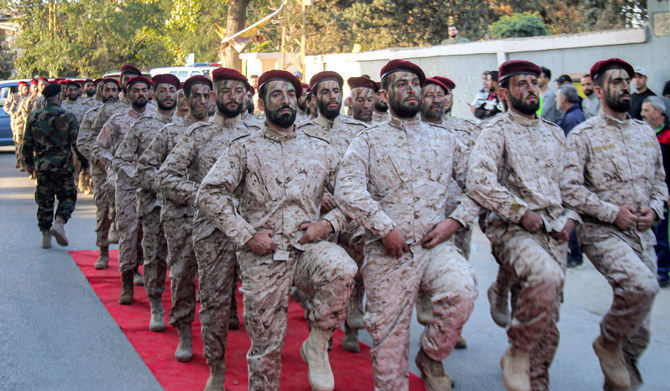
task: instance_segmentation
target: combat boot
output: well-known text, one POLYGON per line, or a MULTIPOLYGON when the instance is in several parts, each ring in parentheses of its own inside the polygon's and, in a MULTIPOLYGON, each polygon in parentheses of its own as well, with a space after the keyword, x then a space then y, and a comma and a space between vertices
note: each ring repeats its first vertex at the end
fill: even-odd
POLYGON ((508 303, 507 294, 503 295, 499 294, 497 285, 495 281, 487 290, 487 295, 490 305, 490 313, 493 320, 497 325, 505 329, 510 322, 509 304, 508 303))
POLYGON ((119 240, 119 234, 117 228, 116 230, 116 225, 114 221, 112 221, 109 229, 108 236, 108 242, 114 244, 118 244, 119 240))
POLYGON ((212 364, 209 365, 210 371, 210 375, 205 386, 204 391, 225 391, 224 385, 225 381, 225 374, 226 370, 225 365, 222 361, 222 363, 212 364))
POLYGON ((500 363, 503 374, 503 381, 504 385, 508 391, 531 391, 530 378, 530 363, 529 352, 516 349, 510 345, 502 357, 500 363))
POLYGON ((352 353, 356 353, 360 351, 360 346, 358 342, 358 330, 354 329, 350 327, 345 322, 345 333, 343 338, 342 345, 343 350, 352 353))
POLYGON ((108 267, 109 257, 109 251, 108 247, 101 247, 100 249, 99 256, 97 260, 94 265, 94 268, 97 270, 105 269, 108 267))
POLYGON ((130 270, 121 272, 122 291, 119 297, 119 304, 125 305, 129 305, 133 303, 134 288, 133 283, 133 270, 130 270))
POLYGON ((189 362, 193 359, 192 342, 191 324, 186 325, 182 325, 178 327, 179 338, 179 342, 175 355, 176 360, 182 362, 189 362))
POLYGON ((51 235, 55 238, 58 244, 62 246, 68 246, 69 243, 65 233, 64 226, 66 222, 62 217, 58 216, 55 218, 55 222, 50 231, 51 235))
POLYGON ((133 284, 136 286, 144 286, 144 279, 142 275, 139 271, 139 266, 137 266, 133 271, 133 284))
POLYGON ((302 358, 308 365, 308 379, 313 391, 332 391, 334 388, 334 379, 330 365, 328 355, 328 344, 330 336, 326 331, 312 327, 308 337, 301 346, 300 353, 302 358))
POLYGON ((452 391, 452 381, 444 369, 442 362, 436 361, 431 358, 421 349, 420 349, 416 357, 415 362, 425 383, 425 387, 427 391, 452 391))
POLYGON ((44 249, 48 249, 51 248, 52 243, 52 239, 50 231, 46 230, 48 231, 42 231, 42 237, 40 246, 44 249))
POLYGON ((164 313, 161 296, 156 298, 149 298, 151 310, 150 326, 149 327, 151 331, 156 332, 161 332, 165 330, 164 313))
POLYGON ((231 302, 230 313, 229 318, 228 329, 232 330, 236 330, 239 329, 240 325, 237 308, 236 294, 236 290, 233 290, 233 293, 231 298, 231 302))
POLYGON ((626 389, 631 387, 631 383, 629 374, 623 358, 622 345, 617 342, 609 342, 604 340, 600 334, 593 343, 593 348, 599 360, 602 371, 608 383, 617 388, 626 389))

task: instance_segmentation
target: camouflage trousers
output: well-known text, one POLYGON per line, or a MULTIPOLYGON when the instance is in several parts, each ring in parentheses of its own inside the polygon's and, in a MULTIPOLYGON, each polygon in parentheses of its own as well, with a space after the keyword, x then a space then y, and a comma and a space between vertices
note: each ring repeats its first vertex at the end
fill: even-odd
POLYGON ((46 231, 50 230, 54 218, 54 213, 55 199, 59 200, 55 215, 61 217, 67 222, 75 208, 77 197, 76 189, 72 178, 71 171, 65 170, 61 172, 36 171, 37 186, 35 192, 35 199, 37 206, 37 218, 40 231, 46 231))
MULTIPOLYGON (((650 314, 654 299, 659 289, 656 277, 656 256, 653 245, 641 251, 634 250, 623 238, 612 234, 612 228, 585 222, 577 232, 584 252, 595 267, 606 279, 613 289, 613 303, 600 324, 601 335, 607 340, 621 342, 632 386, 627 390, 636 390, 644 383, 637 367, 638 360, 646 349, 650 340, 650 314)), ((621 390, 610 385, 605 382, 604 390, 621 390)))
POLYGON ((375 391, 400 391, 408 389, 409 352, 411 316, 418 294, 427 298, 430 316, 423 318, 425 328, 419 340, 420 347, 433 360, 442 361, 450 354, 460 336, 462 328, 474 309, 474 303, 478 295, 475 274, 471 266, 460 254, 452 242, 444 242, 429 250, 414 244, 410 245, 410 251, 397 258, 388 255, 380 240, 365 245, 365 261, 362 272, 367 298, 364 323, 373 340, 373 347, 371 351, 375 391))
POLYGON ((460 229, 453 235, 453 240, 457 248, 460 252, 463 257, 467 260, 469 260, 471 246, 472 232, 471 228, 468 226, 460 229))
POLYGON ((193 216, 186 215, 176 218, 163 218, 163 224, 168 250, 167 265, 170 270, 172 308, 169 315, 169 324, 177 328, 183 325, 190 325, 195 320, 196 300, 196 285, 195 278, 197 271, 197 264, 192 242, 193 216))
POLYGON ((114 202, 114 188, 105 181, 107 177, 104 171, 91 167, 92 173, 91 177, 92 181, 92 186, 94 190, 94 201, 96 208, 96 245, 101 248, 105 247, 109 247, 108 236, 112 221, 112 210, 114 202))
POLYGON ((156 207, 150 212, 140 218, 142 226, 142 238, 141 243, 144 256, 144 261, 143 272, 147 297, 152 298, 161 298, 165 289, 167 266, 166 262, 167 254, 167 245, 162 223, 160 220, 160 207, 156 207))
POLYGON ((204 354, 209 365, 223 364, 225 360, 226 342, 228 331, 228 325, 230 313, 232 289, 235 282, 235 268, 236 264, 234 244, 218 229, 206 237, 195 236, 199 239, 193 239, 193 248, 197 262, 201 308, 199 312, 204 349, 204 354))
POLYGON ((530 352, 530 367, 531 389, 535 391, 545 391, 549 389, 549 368, 557 350, 559 339, 559 332, 557 325, 567 260, 567 243, 560 244, 545 232, 531 233, 516 224, 489 225, 486 234, 491 243, 493 253, 500 266, 498 277, 499 288, 506 296, 507 288, 511 289, 512 299, 511 321, 507 328, 507 334, 514 348, 530 352))
POLYGON ((140 223, 137 216, 136 207, 136 189, 131 187, 121 186, 117 180, 115 195, 115 217, 116 227, 119 233, 119 255, 120 271, 124 272, 135 269, 139 264, 142 257, 142 251, 141 244, 142 232, 140 223))
POLYGON ((356 317, 360 318, 364 313, 363 300, 365 292, 362 276, 360 269, 363 265, 364 259, 364 247, 365 229, 354 221, 350 221, 347 226, 344 232, 339 235, 338 244, 343 248, 356 264, 359 269, 356 273, 354 280, 354 285, 352 289, 349 302, 347 306, 347 322, 344 328, 356 328, 351 325, 349 320, 356 317))
POLYGON ((287 260, 273 260, 273 255, 258 256, 246 248, 239 250, 237 254, 242 282, 241 292, 244 296, 244 320, 247 331, 251 339, 251 347, 247 355, 250 391, 279 390, 281 364, 281 351, 286 337, 287 327, 287 317, 290 291, 293 284, 308 295, 312 304, 307 320, 310 328, 316 328, 332 334, 343 324, 346 314, 346 309, 357 268, 355 263, 342 248, 332 242, 320 241, 304 245, 304 251, 291 250, 287 260))

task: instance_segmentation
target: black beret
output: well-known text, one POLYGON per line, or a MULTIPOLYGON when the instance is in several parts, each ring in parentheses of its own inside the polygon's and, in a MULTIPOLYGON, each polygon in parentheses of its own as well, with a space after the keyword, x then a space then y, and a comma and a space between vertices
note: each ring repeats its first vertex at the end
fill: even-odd
POLYGON ((46 99, 52 98, 61 93, 61 87, 59 84, 55 83, 49 83, 45 88, 43 91, 43 94, 46 99))

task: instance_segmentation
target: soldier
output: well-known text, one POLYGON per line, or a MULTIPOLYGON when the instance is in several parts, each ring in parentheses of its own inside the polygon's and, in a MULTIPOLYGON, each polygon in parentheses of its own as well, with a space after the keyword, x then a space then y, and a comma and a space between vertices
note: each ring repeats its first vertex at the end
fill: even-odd
POLYGON ((165 197, 154 178, 161 165, 189 127, 193 124, 207 121, 207 115, 212 99, 212 82, 206 76, 196 75, 185 81, 183 89, 189 107, 188 114, 181 123, 170 124, 160 129, 151 143, 139 159, 137 172, 144 189, 152 189, 157 192, 162 204, 161 219, 166 237, 168 250, 167 265, 170 270, 172 305, 169 317, 169 324, 178 329, 179 335, 179 344, 174 356, 178 361, 187 362, 193 359, 191 329, 191 325, 195 318, 196 301, 195 280, 197 265, 192 243, 193 218, 195 211, 194 205, 175 202, 165 197))
POLYGON ((638 360, 648 345, 650 338, 650 313, 654 298, 659 289, 656 274, 655 238, 651 228, 663 216, 664 204, 668 197, 661 152, 654 130, 643 122, 632 119, 627 112, 630 106, 629 83, 634 74, 632 66, 621 59, 613 58, 595 63, 589 72, 594 83, 594 92, 601 102, 600 113, 574 128, 568 135, 568 151, 561 181, 561 191, 564 203, 579 212, 585 221, 577 232, 583 251, 599 272, 607 279, 613 290, 613 303, 600 324, 600 334, 594 342, 593 347, 599 359, 605 379, 604 390, 637 390, 642 384, 642 378, 637 367, 638 360))
POLYGON ((23 166, 24 158, 22 152, 23 138, 24 134, 25 122, 29 113, 25 113, 22 109, 22 105, 30 98, 28 82, 19 82, 18 87, 18 96, 16 96, 10 104, 8 113, 13 116, 13 123, 12 127, 15 146, 15 150, 19 164, 20 171, 25 171, 25 167, 23 166))
POLYGON ((124 139, 118 146, 114 155, 113 168, 117 175, 117 185, 123 185, 136 190, 137 206, 136 214, 141 223, 142 237, 141 243, 145 260, 144 271, 145 289, 151 305, 150 330, 158 332, 165 330, 164 315, 162 304, 162 295, 165 287, 167 247, 163 226, 160 220, 161 204, 153 188, 142 188, 141 179, 137 172, 137 162, 145 150, 153 140, 159 129, 172 121, 177 99, 177 91, 180 85, 180 81, 176 76, 168 74, 163 74, 152 77, 153 89, 156 95, 157 111, 153 117, 139 117, 128 130, 124 139))
MULTIPOLYGON (((319 208, 325 188, 331 189, 339 159, 335 150, 320 134, 313 135, 308 126, 296 130, 294 124, 301 87, 300 81, 288 72, 276 70, 264 73, 259 79, 259 106, 266 112, 266 123, 261 132, 237 139, 211 169, 201 185, 197 200, 198 209, 208 216, 238 247, 237 254, 243 286, 245 324, 252 343, 247 359, 249 370, 249 390, 279 390, 281 353, 286 335, 289 290, 293 284, 311 296, 314 306, 309 318, 310 333, 299 351, 309 367, 308 379, 313 390, 334 390, 334 381, 328 358, 328 340, 344 320, 345 309, 357 267, 342 248, 321 239, 332 231, 337 232, 346 225, 346 218, 337 207, 320 220, 319 208), (234 207, 239 199, 239 212, 234 207)), ((330 90, 327 95, 334 97, 339 83, 330 77, 322 88, 330 90)), ((336 106, 327 105, 328 112, 336 112, 336 106)))
POLYGON ((378 90, 375 96, 375 102, 373 115, 371 120, 375 123, 379 123, 386 122, 390 119, 390 115, 388 111, 388 101, 386 95, 381 94, 381 84, 377 81, 378 90))
POLYGON ((423 72, 416 64, 401 60, 392 60, 381 69, 381 94, 388 99, 392 116, 390 120, 360 133, 352 142, 339 168, 334 199, 344 212, 366 228, 365 262, 362 272, 367 298, 365 326, 373 338, 372 360, 375 390, 408 390, 408 363, 410 318, 419 290, 430 299, 431 315, 419 320, 426 323, 416 361, 428 390, 451 390, 451 382, 441 363, 451 352, 460 335, 462 327, 472 312, 477 294, 474 271, 449 239, 461 226, 466 226, 476 215, 478 208, 474 203, 463 203, 445 220, 445 210, 449 182, 453 176, 464 187, 466 163, 465 147, 449 134, 418 120, 421 103, 421 85, 426 80, 423 72))
MULTIPOLYGON (((113 115, 104 125, 91 150, 91 154, 96 157, 99 168, 107 172, 107 181, 115 184, 115 202, 116 226, 120 234, 119 243, 119 260, 121 273, 122 289, 119 299, 119 304, 127 305, 133 302, 133 290, 134 270, 138 267, 141 256, 140 240, 141 236, 141 227, 138 220, 136 207, 137 199, 136 188, 121 175, 112 168, 113 159, 120 143, 122 142, 133 123, 142 116, 151 117, 155 113, 148 109, 147 101, 148 91, 151 86, 151 82, 143 76, 138 76, 128 80, 126 84, 126 97, 130 103, 130 108, 123 113, 113 115)), ((98 116, 98 120, 104 111, 104 107, 98 116)))
POLYGON ((43 92, 45 88, 48 83, 48 78, 42 77, 41 76, 38 80, 38 88, 39 96, 35 102, 33 106, 33 111, 36 110, 42 109, 46 106, 46 102, 44 96, 43 97, 43 92))
POLYGON ((350 95, 351 104, 353 111, 353 118, 359 121, 365 122, 367 124, 371 124, 375 101, 375 97, 379 89, 376 83, 368 78, 364 77, 353 77, 346 80, 351 90, 350 95))
MULTIPOLYGON (((244 102, 249 86, 246 77, 236 70, 227 68, 217 68, 212 73, 217 113, 208 124, 195 124, 188 129, 169 155, 156 175, 157 186, 163 196, 180 205, 195 205, 195 196, 201 181, 232 140, 259 130, 251 123, 242 122, 240 115, 244 108, 244 102)), ((199 294, 202 307, 199 313, 202 329, 204 352, 210 371, 205 390, 223 390, 225 378, 225 355, 226 341, 229 323, 232 293, 235 287, 235 270, 236 264, 234 244, 208 219, 198 210, 193 222, 192 240, 198 266, 199 294)))
POLYGON ((85 95, 85 98, 94 98, 96 94, 96 87, 94 81, 91 79, 85 79, 83 83, 83 87, 85 95))
POLYGON ((582 108, 586 119, 597 116, 600 109, 600 101, 594 93, 594 86, 590 74, 585 74, 581 79, 581 83, 583 94, 584 92, 585 97, 582 101, 582 108))
POLYGON ((73 171, 72 151, 77 149, 75 145, 78 128, 77 122, 73 115, 60 108, 60 86, 51 83, 45 90, 45 97, 47 101, 47 107, 32 113, 27 120, 25 136, 23 146, 24 165, 27 171, 36 176, 37 180, 35 199, 38 206, 37 215, 39 229, 42 233, 41 248, 51 248, 51 234, 55 237, 58 244, 66 247, 68 243, 64 227, 75 208, 76 200, 76 191, 72 175, 73 171), (58 205, 55 214, 55 224, 52 225, 54 217, 54 198, 58 198, 58 205))
MULTIPOLYGON (((61 105, 63 109, 72 113, 80 124, 83 120, 83 117, 90 108, 89 106, 83 103, 83 99, 79 99, 81 94, 81 85, 79 81, 73 80, 69 80, 65 82, 66 88, 66 93, 65 98, 61 105)), ((76 157, 74 163, 75 170, 74 174, 78 190, 83 193, 88 188, 90 193, 90 174, 81 168, 82 165, 76 157)), ((89 166, 87 161, 84 165, 89 166)))
MULTIPOLYGON (((91 164, 90 170, 92 185, 94 189, 94 200, 96 208, 96 244, 99 248, 99 256, 94 265, 95 269, 107 269, 109 258, 109 232, 113 220, 114 188, 111 184, 106 181, 107 177, 105 170, 101 168, 97 161, 91 153, 91 146, 89 143, 89 135, 92 130, 93 122, 104 105, 98 105, 86 113, 80 127, 77 142, 77 147, 81 153, 91 164)), ((106 78, 101 80, 97 87, 100 89, 99 95, 102 99, 102 103, 117 101, 120 90, 117 79, 106 78)))
POLYGON ((535 113, 539 106, 539 88, 537 79, 542 71, 540 67, 528 61, 514 60, 503 63, 499 69, 501 95, 510 109, 486 124, 474 145, 470 158, 467 181, 468 195, 492 212, 487 221, 486 234, 491 242, 493 255, 513 283, 512 319, 506 327, 510 345, 502 357, 503 383, 508 390, 548 390, 549 378, 548 370, 558 346, 559 333, 556 325, 565 275, 568 238, 576 223, 580 221, 578 214, 562 207, 559 185, 565 151, 565 137, 559 127, 545 120, 538 119, 535 113))
POLYGON ((178 90, 177 101, 177 105, 176 116, 184 119, 189 116, 189 103, 183 88, 178 90))
POLYGON ((17 88, 17 92, 9 94, 5 103, 3 107, 4 111, 10 116, 10 126, 13 136, 13 140, 15 144, 16 164, 16 168, 20 168, 23 172, 23 161, 20 155, 20 147, 16 144, 17 140, 17 134, 15 125, 16 119, 15 109, 18 103, 21 98, 23 87, 23 82, 19 82, 17 88))

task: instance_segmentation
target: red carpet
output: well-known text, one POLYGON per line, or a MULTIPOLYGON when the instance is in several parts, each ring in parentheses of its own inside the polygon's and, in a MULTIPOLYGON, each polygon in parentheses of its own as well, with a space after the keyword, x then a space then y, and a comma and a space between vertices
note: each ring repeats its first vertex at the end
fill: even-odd
MULTIPOLYGON (((145 363, 165 390, 202 390, 210 373, 202 352, 203 347, 198 316, 193 325, 194 360, 189 363, 179 363, 173 358, 178 341, 177 330, 169 326, 161 333, 149 332, 150 307, 143 287, 135 287, 134 304, 129 306, 118 305, 118 297, 121 291, 120 276, 118 269, 118 251, 110 251, 109 267, 105 270, 95 270, 93 266, 98 256, 98 251, 72 251, 70 253, 100 299, 145 363)), ((307 375, 307 365, 300 359, 299 348, 309 332, 299 304, 291 302, 288 315, 289 320, 287 337, 282 356, 281 390, 300 391, 310 391, 307 375)), ((362 345, 361 352, 355 354, 344 352, 341 347, 343 333, 340 329, 334 336, 334 347, 329 356, 335 379, 336 391, 364 391, 373 389, 372 373, 369 355, 369 347, 362 345)), ((248 390, 246 354, 250 346, 250 341, 242 325, 239 330, 229 330, 226 357, 226 391, 248 390)), ((170 285, 168 280, 163 298, 166 325, 171 304, 170 295, 170 285)), ((410 390, 424 390, 423 381, 410 373, 410 390)), ((239 315, 242 315, 242 296, 238 291, 237 299, 239 315)))

